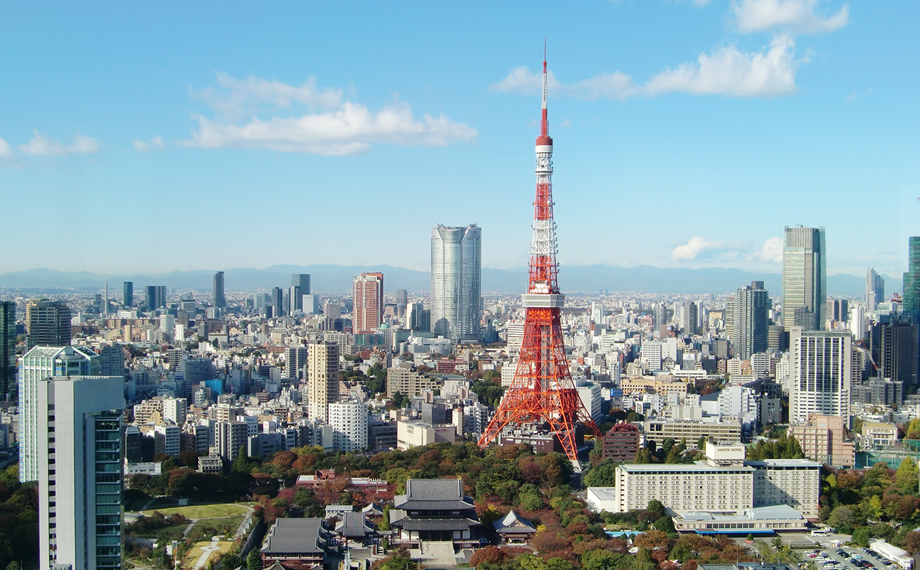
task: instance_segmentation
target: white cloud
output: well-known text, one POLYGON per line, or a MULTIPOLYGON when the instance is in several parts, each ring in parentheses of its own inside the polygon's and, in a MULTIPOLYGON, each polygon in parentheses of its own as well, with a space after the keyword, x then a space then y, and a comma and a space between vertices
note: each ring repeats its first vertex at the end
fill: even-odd
POLYGON ((710 240, 696 235, 685 244, 677 246, 672 250, 670 258, 675 261, 690 261, 706 259, 713 259, 769 263, 781 263, 783 254, 783 243, 781 238, 775 237, 767 239, 759 249, 755 249, 752 244, 710 240))
MULTIPOLYGON (((801 61, 795 59, 793 39, 786 37, 776 37, 769 46, 758 52, 743 52, 734 46, 723 47, 710 55, 702 52, 695 63, 684 63, 673 69, 667 69, 654 76, 644 85, 637 85, 631 77, 621 72, 607 73, 570 84, 564 84, 556 80, 552 73, 548 72, 548 88, 555 94, 590 100, 601 98, 617 100, 640 95, 650 96, 670 92, 682 92, 698 94, 713 94, 737 97, 773 97, 796 93, 795 74, 801 61)), ((542 85, 542 73, 532 73, 525 67, 516 67, 506 77, 490 87, 495 91, 514 92, 525 94, 539 93, 542 85)))
POLYGON ((820 0, 732 0, 732 9, 735 15, 738 28, 742 33, 759 32, 774 29, 778 29, 799 34, 811 34, 831 32, 845 26, 848 22, 849 7, 847 3, 834 14, 823 18, 815 12, 820 0))
POLYGON ((139 152, 145 152, 153 150, 162 149, 164 146, 162 138, 163 137, 157 136, 150 140, 151 141, 134 140, 133 143, 134 148, 139 152))
POLYGON ((846 102, 848 103, 852 103, 857 99, 858 95, 856 92, 854 92, 846 98, 846 102))
POLYGON ((646 91, 651 94, 670 92, 686 92, 700 94, 718 94, 739 97, 771 97, 791 94, 796 91, 795 74, 798 63, 794 58, 794 41, 788 37, 774 39, 766 52, 742 53, 734 46, 727 46, 710 55, 700 54, 697 63, 685 63, 672 70, 666 70, 651 78, 645 86, 646 91))
POLYGON ((192 133, 192 139, 182 144, 207 148, 250 148, 286 152, 300 152, 325 155, 350 155, 369 151, 373 144, 396 144, 408 146, 443 146, 458 141, 473 141, 478 135, 476 129, 465 124, 452 122, 446 115, 414 117, 409 104, 398 101, 376 112, 360 104, 342 100, 340 91, 328 89, 318 91, 312 78, 300 88, 257 78, 239 80, 218 73, 218 85, 226 91, 211 90, 204 99, 215 112, 214 119, 197 114, 198 130, 192 133), (244 120, 239 120, 239 112, 252 107, 275 111, 267 117, 251 116, 244 120), (277 109, 289 109, 295 103, 309 108, 308 112, 278 116, 277 109))
POLYGON ((19 150, 25 154, 30 155, 45 155, 58 156, 70 154, 83 154, 94 153, 99 150, 99 145, 96 139, 82 135, 74 136, 72 145, 65 145, 57 141, 55 141, 40 133, 36 130, 33 137, 27 144, 19 145, 19 150))
POLYGON ((4 139, 0 138, 0 158, 12 158, 14 155, 12 148, 4 139))
POLYGON ((695 4, 700 7, 702 7, 708 5, 711 0, 693 0, 694 4, 695 4))
POLYGON ((672 260, 679 261, 689 261, 694 260, 701 256, 707 256, 713 253, 726 250, 728 246, 725 242, 707 240, 703 237, 695 236, 689 240, 687 244, 676 246, 670 256, 672 260))
POLYGON ((782 238, 777 237, 773 237, 766 240, 759 251, 754 252, 752 256, 753 260, 758 261, 778 264, 782 263, 783 255, 783 242, 782 238))

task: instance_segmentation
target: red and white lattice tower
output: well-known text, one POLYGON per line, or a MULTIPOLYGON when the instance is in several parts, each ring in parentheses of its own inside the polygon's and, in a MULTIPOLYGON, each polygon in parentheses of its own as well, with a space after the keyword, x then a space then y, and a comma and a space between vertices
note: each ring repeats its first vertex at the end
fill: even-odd
POLYGON ((560 294, 557 279, 556 243, 551 180, 553 169, 552 164, 553 142, 549 134, 547 112, 547 70, 544 56, 543 69, 541 134, 536 140, 536 193, 531 256, 529 267, 529 291, 522 295, 522 303, 526 311, 523 341, 514 378, 495 414, 479 441, 480 447, 485 447, 507 428, 524 425, 548 426, 548 431, 556 433, 566 454, 574 465, 578 465, 575 425, 579 420, 598 437, 600 432, 580 399, 571 375, 564 348, 560 319, 560 314, 564 304, 564 295, 560 294))

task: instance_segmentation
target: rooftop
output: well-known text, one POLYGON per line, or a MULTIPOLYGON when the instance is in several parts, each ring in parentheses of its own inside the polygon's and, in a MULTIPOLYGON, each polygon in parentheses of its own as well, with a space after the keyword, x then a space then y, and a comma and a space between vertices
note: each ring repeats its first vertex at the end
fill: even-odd
POLYGON ((686 521, 706 521, 729 522, 751 521, 758 520, 802 520, 804 518, 800 512, 787 505, 778 505, 774 506, 758 507, 745 510, 742 514, 717 514, 709 512, 695 511, 679 512, 676 518, 686 521))
POLYGON ((325 555, 326 541, 322 524, 322 519, 316 518, 305 518, 301 519, 289 518, 279 518, 271 528, 260 551, 270 556, 291 555, 325 555))

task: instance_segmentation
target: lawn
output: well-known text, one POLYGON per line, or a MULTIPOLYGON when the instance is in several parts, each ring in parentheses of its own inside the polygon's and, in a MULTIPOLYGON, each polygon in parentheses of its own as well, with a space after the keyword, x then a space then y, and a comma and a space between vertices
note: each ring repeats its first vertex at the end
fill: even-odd
POLYGON ((167 516, 178 513, 190 519, 206 519, 230 517, 239 517, 249 512, 245 505, 231 504, 212 504, 210 505, 196 505, 181 507, 159 508, 141 512, 146 516, 152 515, 154 510, 162 513, 167 516))
POLYGON ((237 518, 203 520, 199 521, 192 530, 192 534, 199 532, 203 535, 213 536, 218 535, 223 535, 231 539, 243 520, 242 516, 237 518))
MULTIPOLYGON (((213 544, 209 541, 203 541, 195 544, 189 552, 185 556, 181 567, 190 569, 194 568, 199 558, 204 552, 203 547, 207 547, 213 544)), ((230 551, 233 546, 233 543, 228 541, 220 541, 218 545, 220 553, 225 553, 230 551)), ((209 558, 209 560, 214 557, 217 551, 214 551, 209 558)))

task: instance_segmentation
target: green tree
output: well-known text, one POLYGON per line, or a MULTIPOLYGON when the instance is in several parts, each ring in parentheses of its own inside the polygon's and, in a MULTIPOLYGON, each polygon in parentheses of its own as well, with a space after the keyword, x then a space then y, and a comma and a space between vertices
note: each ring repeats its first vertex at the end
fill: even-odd
POLYGON ((594 467, 585 475, 583 481, 585 486, 592 487, 611 487, 615 486, 616 478, 615 480, 616 467, 620 464, 611 459, 608 459, 594 467))
POLYGON ((247 570, 262 570, 262 561, 260 555, 259 550, 254 548, 255 549, 251 550, 247 558, 247 570))
POLYGON ((18 561, 12 561, 7 565, 6 570, 20 570, 20 565, 18 561))
POLYGON ((916 491, 920 482, 920 470, 915 462, 909 458, 905 458, 901 463, 896 472, 895 477, 895 483, 897 487, 903 491, 916 491))
POLYGON ((852 537, 853 542, 857 543, 859 546, 864 548, 868 546, 871 536, 871 529, 866 526, 856 528, 853 532, 852 537))
POLYGON ((655 570, 655 562, 646 548, 640 548, 635 558, 632 568, 632 570, 655 570))
POLYGON ((861 522, 859 517, 853 509, 847 506, 837 506, 831 513, 827 521, 830 526, 835 527, 838 531, 846 533, 851 531, 861 522))

